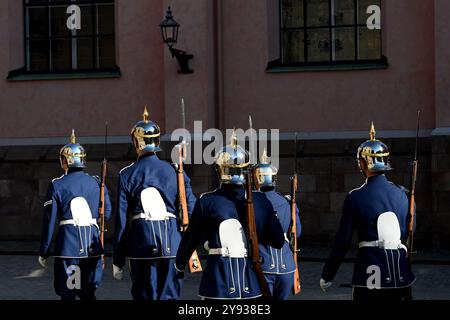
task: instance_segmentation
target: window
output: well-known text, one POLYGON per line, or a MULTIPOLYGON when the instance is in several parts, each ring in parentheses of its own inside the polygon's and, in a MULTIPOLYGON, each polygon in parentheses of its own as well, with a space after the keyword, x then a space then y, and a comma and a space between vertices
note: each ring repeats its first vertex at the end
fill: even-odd
POLYGON ((280 21, 281 63, 286 64, 323 64, 368 62, 382 59, 381 44, 381 30, 376 29, 372 30, 367 28, 367 20, 370 15, 365 12, 370 5, 381 5, 380 0, 280 0, 280 21))
POLYGON ((116 67, 115 59, 114 12, 114 1, 64 0, 24 0, 25 32, 25 66, 27 72, 61 72, 103 70, 111 69, 116 67), (67 21, 72 14, 67 12, 67 8, 72 5, 77 5, 80 9, 80 29, 70 30, 67 26, 67 21))

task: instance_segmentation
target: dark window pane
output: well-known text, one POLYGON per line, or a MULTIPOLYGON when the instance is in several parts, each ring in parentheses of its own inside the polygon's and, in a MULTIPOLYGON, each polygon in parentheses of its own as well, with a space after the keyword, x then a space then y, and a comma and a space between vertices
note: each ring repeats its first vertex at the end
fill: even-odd
POLYGON ((48 28, 47 9, 44 7, 40 7, 38 8, 27 8, 28 14, 28 37, 48 37, 48 28))
POLYGON ((71 70, 71 39, 60 39, 51 41, 52 71, 64 71, 71 70))
POLYGON ((115 67, 115 41, 114 36, 106 36, 104 37, 99 37, 98 41, 99 45, 98 49, 99 59, 99 67, 100 69, 107 68, 111 68, 115 67))
POLYGON ((381 34, 380 30, 370 30, 366 27, 359 28, 359 59, 363 60, 370 59, 381 59, 381 34))
POLYGON ((304 26, 304 5, 303 0, 283 0, 282 3, 282 26, 285 28, 295 28, 304 26))
POLYGON ((106 4, 102 5, 98 5, 98 33, 101 34, 113 34, 114 32, 114 5, 109 5, 106 4))
POLYGON ((307 26, 329 26, 330 24, 329 18, 330 16, 329 0, 307 0, 307 26))
POLYGON ((95 35, 95 30, 93 27, 93 6, 88 4, 89 5, 82 5, 80 6, 81 12, 81 20, 80 18, 81 25, 81 29, 77 30, 77 35, 95 35))
POLYGON ((371 14, 367 14, 367 8, 372 5, 376 5, 380 7, 380 0, 358 0, 358 24, 367 24, 367 20, 371 14))
POLYGON ((304 62, 304 30, 290 30, 283 32, 283 62, 287 63, 298 62, 304 62))
POLYGON ((78 38, 77 41, 77 56, 78 60, 77 63, 78 69, 94 69, 95 67, 94 54, 94 46, 93 39, 89 37, 90 38, 78 38))
POLYGON ((329 29, 314 29, 308 31, 307 35, 308 39, 307 41, 308 45, 308 61, 313 62, 326 61, 330 61, 330 51, 331 53, 329 34, 329 29))
POLYGON ((67 27, 67 20, 69 16, 66 12, 67 7, 65 6, 60 6, 54 7, 50 7, 51 29, 51 36, 54 37, 61 37, 65 36, 66 37, 71 35, 71 31, 67 27))
POLYGON ((48 70, 48 40, 28 40, 27 43, 29 47, 29 71, 44 71, 48 70))
POLYGON ((34 38, 43 38, 47 40, 26 42, 27 58, 27 69, 34 71, 68 71, 74 68, 80 70, 90 70, 100 68, 111 68, 116 67, 115 54, 115 41, 114 37, 115 25, 115 18, 114 1, 110 0, 88 1, 56 0, 25 0, 26 10, 26 36, 34 38), (81 29, 72 31, 67 28, 67 20, 70 16, 66 9, 71 5, 78 5, 81 10, 81 29))
POLYGON ((334 60, 339 61, 351 60, 355 60, 355 28, 336 28, 334 33, 335 37, 335 43, 334 60))
POLYGON ((354 16, 354 0, 336 0, 338 1, 334 1, 335 13, 335 25, 350 25, 354 24, 355 19, 354 16))

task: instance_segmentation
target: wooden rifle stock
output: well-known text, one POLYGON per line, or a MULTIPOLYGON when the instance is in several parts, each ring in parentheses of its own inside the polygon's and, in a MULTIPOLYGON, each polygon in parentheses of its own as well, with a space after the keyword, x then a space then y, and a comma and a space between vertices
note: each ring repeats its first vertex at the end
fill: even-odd
POLYGON ((290 244, 293 255, 294 262, 295 266, 294 279, 293 294, 295 295, 301 293, 301 286, 299 273, 297 261, 297 255, 298 251, 297 244, 297 224, 296 226, 297 218, 297 214, 296 197, 298 182, 298 177, 296 173, 291 177, 291 225, 289 231, 290 244))
POLYGON ((247 236, 249 245, 251 262, 255 272, 256 272, 258 281, 263 297, 271 299, 272 297, 266 280, 262 270, 261 261, 259 251, 254 210, 253 201, 252 178, 251 172, 248 172, 246 175, 247 184, 246 182, 246 209, 247 231, 247 236))
POLYGON ((415 192, 417 175, 417 171, 418 161, 414 160, 412 164, 411 184, 410 188, 409 201, 409 212, 408 235, 407 239, 408 257, 408 261, 411 267, 412 263, 412 254, 416 252, 414 252, 414 235, 415 213, 415 192))
POLYGON ((102 262, 102 269, 105 269, 105 257, 104 259, 105 254, 104 235, 106 231, 105 228, 105 188, 107 172, 107 161, 106 157, 107 151, 108 124, 109 122, 105 122, 105 130, 104 153, 104 158, 102 162, 101 170, 100 185, 100 199, 98 213, 99 220, 100 227, 99 225, 100 233, 100 242, 103 250, 103 254, 101 258, 102 262))
MULTIPOLYGON (((177 180, 179 203, 179 220, 181 223, 181 231, 185 232, 187 227, 189 223, 189 219, 187 205, 185 186, 184 173, 183 166, 183 162, 185 151, 185 144, 184 142, 179 145, 179 160, 177 170, 177 180)), ((191 273, 198 272, 202 272, 202 267, 198 256, 197 251, 194 251, 189 260, 189 269, 191 273)))
POLYGON ((409 217, 408 230, 407 243, 406 243, 408 251, 408 261, 410 266, 412 266, 412 254, 414 254, 414 238, 415 216, 415 193, 417 176, 418 162, 418 145, 420 122, 420 110, 418 110, 417 115, 417 125, 415 145, 415 151, 414 160, 412 163, 412 168, 410 185, 409 204, 409 211, 408 213, 409 217))
MULTIPOLYGON (((101 169, 101 173, 100 194, 100 204, 98 212, 99 213, 100 225, 100 240, 103 250, 105 250, 104 242, 105 226, 105 187, 107 171, 107 162, 106 158, 104 158, 101 169)), ((105 266, 104 254, 102 256, 102 267, 104 270, 105 266)))
MULTIPOLYGON (((417 117, 417 129, 416 134, 415 153, 414 160, 412 164, 411 181, 409 199, 409 210, 408 214, 409 218, 409 222, 407 227, 408 234, 406 244, 408 251, 408 262, 411 269, 413 260, 412 256, 415 252, 414 251, 414 245, 415 211, 415 193, 417 176, 418 164, 418 143, 420 123, 420 110, 418 110, 417 117)), ((406 300, 412 300, 412 286, 408 286, 406 293, 406 300)))

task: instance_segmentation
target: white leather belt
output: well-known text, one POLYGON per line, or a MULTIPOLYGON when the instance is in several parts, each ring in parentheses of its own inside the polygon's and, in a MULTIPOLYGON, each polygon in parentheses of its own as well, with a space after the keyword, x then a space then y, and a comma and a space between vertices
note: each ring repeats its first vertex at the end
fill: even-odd
POLYGON ((407 250, 406 246, 404 245, 400 242, 386 242, 383 240, 378 240, 374 241, 365 241, 359 242, 359 248, 368 247, 376 247, 384 249, 391 249, 389 250, 402 249, 407 250))
POLYGON ((226 248, 210 248, 209 251, 209 255, 221 255, 225 257, 242 258, 247 257, 247 253, 246 252, 242 252, 238 254, 230 254, 229 250, 226 248))
POLYGON ((142 219, 152 221, 160 221, 167 220, 171 218, 175 218, 176 220, 176 216, 174 214, 170 213, 167 212, 166 215, 165 219, 155 218, 151 218, 148 214, 144 213, 137 214, 132 216, 131 220, 133 221, 138 219, 142 219))
POLYGON ((67 219, 69 220, 64 220, 59 222, 59 226, 69 225, 80 226, 90 226, 94 225, 97 227, 98 227, 96 219, 92 219, 88 220, 90 222, 81 222, 77 220, 71 219, 67 219))

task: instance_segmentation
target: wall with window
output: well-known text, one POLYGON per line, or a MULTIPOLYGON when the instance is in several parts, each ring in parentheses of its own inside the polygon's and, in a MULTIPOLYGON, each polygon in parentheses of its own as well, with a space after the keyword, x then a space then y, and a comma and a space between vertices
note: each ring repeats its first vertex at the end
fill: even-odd
POLYGON ((158 1, 135 0, 131 6, 126 0, 106 1, 81 0, 77 1, 53 0, 6 0, 0 2, 0 111, 2 115, 0 130, 0 138, 59 137, 68 135, 73 126, 80 136, 102 136, 105 119, 109 121, 111 134, 127 136, 131 127, 141 116, 144 104, 149 104, 151 117, 164 128, 164 83, 163 79, 164 63, 162 41, 158 25, 163 15, 162 3, 158 1), (66 26, 67 15, 66 10, 72 3, 81 7, 81 30, 69 30, 66 26))
POLYGON ((435 38, 436 40, 436 48, 435 50, 436 58, 436 117, 437 127, 450 127, 450 58, 450 48, 449 44, 450 34, 450 2, 443 0, 435 0, 436 30, 435 38))
POLYGON ((280 128, 285 131, 339 131, 366 130, 370 121, 374 121, 381 130, 405 130, 415 128, 416 109, 423 109, 422 124, 423 128, 434 128, 435 122, 434 99, 434 8, 432 3, 418 0, 381 1, 382 17, 381 25, 382 31, 370 31, 364 27, 365 15, 363 7, 380 1, 350 0, 251 0, 247 1, 229 0, 224 8, 223 36, 225 45, 223 52, 224 62, 225 122, 227 127, 244 126, 247 114, 253 114, 255 126, 269 128, 280 128), (359 7, 354 11, 354 3, 359 3, 359 7), (336 67, 347 71, 335 71, 336 67))

